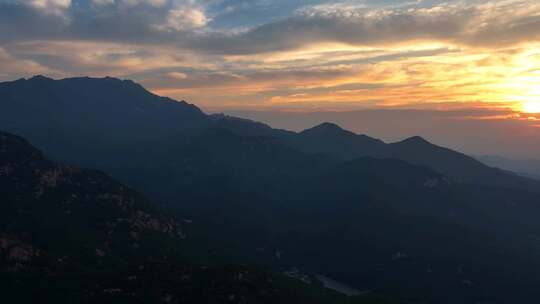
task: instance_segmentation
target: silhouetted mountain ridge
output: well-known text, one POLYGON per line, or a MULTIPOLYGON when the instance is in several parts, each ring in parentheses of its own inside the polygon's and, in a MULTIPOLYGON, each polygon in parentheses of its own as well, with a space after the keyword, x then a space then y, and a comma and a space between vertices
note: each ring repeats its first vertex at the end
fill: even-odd
POLYGON ((343 135, 357 135, 349 131, 346 131, 336 124, 328 122, 325 122, 320 124, 309 129, 307 129, 301 132, 301 134, 313 134, 317 136, 324 135, 336 136, 343 135))
POLYGON ((428 145, 431 143, 424 138, 420 136, 412 136, 401 141, 400 144, 417 145, 428 145))
POLYGON ((102 78, 83 77, 54 80, 40 75, 27 80, 19 80, 0 84, 0 104, 3 110, 0 114, 0 127, 27 137, 55 158, 78 164, 107 169, 125 160, 115 159, 114 155, 132 150, 137 156, 141 146, 150 147, 160 146, 159 151, 151 148, 150 153, 159 158, 172 157, 175 151, 179 151, 193 137, 210 127, 224 128, 243 136, 262 136, 273 137, 297 150, 307 153, 325 154, 343 161, 365 156, 384 158, 395 158, 430 167, 453 179, 490 185, 537 189, 538 183, 486 166, 470 157, 452 150, 438 147, 419 137, 412 137, 401 142, 389 144, 365 135, 358 135, 331 123, 324 123, 299 133, 275 129, 261 123, 224 115, 207 115, 195 106, 188 103, 154 95, 135 82, 108 77, 102 78))
POLYGON ((501 170, 490 168, 461 153, 434 145, 418 137, 390 144, 345 130, 334 124, 326 123, 300 133, 274 129, 267 125, 226 115, 207 115, 192 106, 144 92, 132 84, 113 79, 78 78, 62 80, 23 80, 19 84, 5 83, 0 85, 0 126, 27 137, 55 159, 100 169, 140 190, 160 204, 198 223, 189 241, 201 256, 209 255, 237 263, 253 263, 282 270, 294 267, 329 276, 363 290, 371 290, 432 303, 472 303, 502 299, 528 300, 531 294, 536 294, 536 235, 540 235, 538 194, 538 183, 501 170))
POLYGON ((326 122, 309 129, 303 131, 298 134, 295 139, 291 140, 291 144, 298 149, 306 152, 327 154, 342 159, 352 159, 356 157, 367 156, 376 156, 380 154, 385 145, 382 141, 370 137, 365 135, 359 135, 343 129, 335 124, 326 122))

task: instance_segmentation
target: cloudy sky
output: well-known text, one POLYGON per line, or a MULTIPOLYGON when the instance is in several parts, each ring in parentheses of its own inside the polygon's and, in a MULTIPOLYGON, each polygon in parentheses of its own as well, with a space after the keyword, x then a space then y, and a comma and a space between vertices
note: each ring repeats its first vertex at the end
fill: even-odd
POLYGON ((521 124, 539 129, 540 109, 540 2, 536 0, 446 0, 336 0, 92 0, 0 0, 0 81, 41 74, 57 78, 86 75, 95 76, 112 76, 134 79, 156 93, 190 101, 209 111, 260 110, 307 112, 316 111, 347 111, 367 109, 416 109, 434 111, 473 109, 479 120, 516 120, 521 124))

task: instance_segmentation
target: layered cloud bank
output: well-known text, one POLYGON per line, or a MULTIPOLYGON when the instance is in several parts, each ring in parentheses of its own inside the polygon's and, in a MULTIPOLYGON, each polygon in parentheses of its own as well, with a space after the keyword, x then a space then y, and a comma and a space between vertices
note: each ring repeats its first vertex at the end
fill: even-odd
MULTIPOLYGON (((444 109, 460 107, 509 107, 517 111, 540 112, 540 91, 536 88, 540 82, 540 10, 540 4, 532 0, 470 1, 386 1, 205 0, 0 0, 0 80, 7 80, 39 73, 57 77, 80 75, 104 76, 109 75, 135 79, 159 93, 190 100, 210 109, 241 108, 302 110, 343 110, 386 107, 444 109)), ((533 113, 525 119, 536 119, 533 113)))

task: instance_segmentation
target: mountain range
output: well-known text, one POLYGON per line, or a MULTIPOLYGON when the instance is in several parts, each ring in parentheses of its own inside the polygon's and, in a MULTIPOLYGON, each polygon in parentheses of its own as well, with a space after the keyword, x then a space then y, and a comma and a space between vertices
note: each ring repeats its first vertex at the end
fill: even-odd
POLYGON ((309 285, 299 283, 284 275, 239 265, 227 265, 208 262, 195 264, 186 245, 185 222, 166 214, 142 195, 101 172, 63 165, 46 159, 41 152, 20 137, 0 132, 0 194, 2 198, 0 218, 0 290, 5 301, 20 303, 149 303, 297 303, 392 303, 382 298, 370 297, 347 297, 323 288, 322 283, 314 281, 309 285))
POLYGON ((456 180, 491 185, 521 187, 535 189, 539 184, 502 170, 489 167, 472 158, 460 153, 433 145, 419 137, 413 137, 400 142, 388 144, 365 135, 358 135, 342 129, 337 125, 325 123, 299 133, 274 129, 264 124, 223 115, 207 115, 193 105, 154 95, 132 81, 112 78, 95 79, 86 77, 55 80, 41 76, 37 76, 27 80, 23 79, 0 84, 2 129, 23 135, 56 158, 70 162, 87 164, 91 167, 108 168, 116 164, 106 163, 129 150, 132 155, 129 159, 136 157, 146 158, 151 154, 160 158, 173 156, 167 154, 183 148, 189 140, 211 127, 225 129, 242 136, 262 136, 278 140, 282 143, 303 152, 324 154, 344 161, 364 156, 380 158, 396 158, 412 163, 430 167, 456 180), (140 147, 148 147, 147 151, 142 152, 140 147), (159 145, 159 151, 153 148, 159 145))
MULTIPOLYGON (((109 78, 74 78, 58 80, 37 76, 0 84, 0 129, 25 137, 55 161, 101 170, 149 197, 160 208, 193 224, 187 227, 187 237, 181 242, 184 253, 171 256, 249 265, 289 273, 291 269, 330 277, 367 293, 386 294, 412 303, 528 303, 537 298, 540 226, 536 216, 540 211, 540 182, 505 170, 490 167, 467 155, 434 145, 419 136, 389 144, 377 139, 347 131, 334 124, 324 123, 299 133, 276 129, 262 123, 219 114, 209 115, 188 103, 154 95, 132 81, 109 78)), ((152 248, 166 249, 170 246, 145 241, 152 248)), ((108 252, 96 243, 91 246, 95 252, 108 252)), ((58 220, 63 227, 73 225, 70 221, 58 220)), ((87 246, 73 242, 75 249, 87 246)), ((74 229, 74 237, 84 233, 74 229)), ((130 256, 129 250, 118 255, 130 256)), ((91 190, 102 194, 104 189, 91 190)))

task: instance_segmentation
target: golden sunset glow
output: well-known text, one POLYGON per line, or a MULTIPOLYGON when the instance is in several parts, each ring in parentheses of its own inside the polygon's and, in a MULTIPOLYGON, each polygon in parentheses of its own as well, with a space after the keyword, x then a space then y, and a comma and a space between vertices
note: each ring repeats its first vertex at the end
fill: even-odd
POLYGON ((272 126, 299 131, 325 121, 343 122, 343 127, 389 141, 396 141, 412 135, 423 135, 460 150, 478 155, 490 155, 496 151, 510 156, 536 158, 540 153, 540 1, 534 0, 261 0, 0 0, 0 82, 41 75, 56 79, 85 76, 96 77, 108 76, 135 81, 153 93, 192 103, 207 113, 222 113, 262 121, 272 126))
POLYGON ((523 112, 528 113, 540 113, 540 101, 536 101, 536 100, 534 101, 529 101, 524 103, 523 106, 523 112))
POLYGON ((58 78, 82 75, 129 78, 137 81, 156 93, 190 101, 204 108, 218 111, 232 109, 311 111, 315 110, 336 111, 372 108, 409 108, 442 110, 463 107, 504 107, 520 112, 539 113, 540 82, 540 3, 532 0, 474 1, 405 1, 389 0, 384 3, 349 1, 314 1, 310 4, 298 3, 287 7, 276 4, 271 8, 261 3, 235 5, 236 1, 229 1, 226 8, 222 1, 146 0, 93 1, 89 11, 74 10, 74 1, 51 0, 38 6, 23 2, 11 9, 26 11, 27 15, 47 21, 46 26, 22 20, 23 24, 0 24, 4 29, 0 47, 0 81, 36 74, 44 74, 58 78), (132 35, 131 26, 137 26, 142 34, 132 35))

